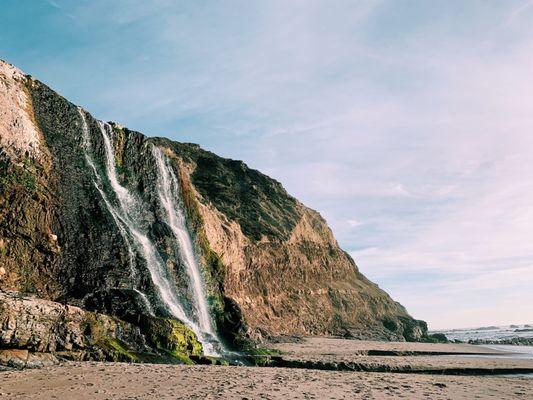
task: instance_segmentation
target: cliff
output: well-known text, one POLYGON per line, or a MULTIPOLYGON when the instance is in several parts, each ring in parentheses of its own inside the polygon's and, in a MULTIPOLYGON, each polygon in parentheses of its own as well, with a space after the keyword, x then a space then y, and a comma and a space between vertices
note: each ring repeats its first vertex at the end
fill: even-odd
POLYGON ((203 343, 205 353, 221 354, 226 348, 247 346, 252 342, 284 335, 342 335, 354 337, 405 340, 417 340, 426 333, 425 323, 412 319, 404 308, 361 274, 351 257, 340 248, 323 218, 288 194, 278 182, 238 161, 221 158, 193 144, 174 142, 164 138, 150 138, 116 124, 100 122, 40 82, 4 62, 0 62, 0 292, 13 291, 107 315, 138 327, 148 318, 179 320, 203 343))

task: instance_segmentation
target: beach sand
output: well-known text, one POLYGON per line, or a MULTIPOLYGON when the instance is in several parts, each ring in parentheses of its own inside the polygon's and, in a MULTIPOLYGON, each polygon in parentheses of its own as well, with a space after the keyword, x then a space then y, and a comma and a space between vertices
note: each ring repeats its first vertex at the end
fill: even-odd
POLYGON ((496 350, 487 347, 464 344, 433 344, 423 343, 361 341, 330 338, 308 338, 304 341, 299 343, 288 343, 272 344, 270 348, 278 350, 282 353, 282 361, 279 365, 305 365, 309 367, 336 369, 344 369, 404 372, 416 371, 449 374, 487 374, 502 373, 509 374, 514 372, 523 373, 533 373, 533 357, 524 359, 514 354, 496 350))
MULTIPOLYGON (((80 362, 68 362, 32 370, 0 372, 0 399, 99 399, 241 399, 478 399, 533 399, 533 377, 431 375, 420 373, 393 373, 338 371, 293 368, 196 366, 80 362)), ((451 352, 452 346, 351 341, 335 339, 310 339, 303 343, 277 344, 272 346, 287 352, 289 357, 304 359, 311 356, 318 359, 326 357, 341 357, 351 359, 364 357, 381 358, 377 356, 360 355, 359 351, 377 350, 451 352)), ((475 358, 456 356, 432 356, 445 359, 448 364, 467 359, 479 366, 499 362, 487 357, 475 358)), ((458 353, 477 352, 493 353, 488 349, 461 345, 456 347, 458 353)), ((398 356, 384 356, 385 364, 390 359, 406 359, 397 362, 409 363, 417 357, 431 358, 431 356, 398 356)), ((508 362, 507 358, 499 359, 508 362)))

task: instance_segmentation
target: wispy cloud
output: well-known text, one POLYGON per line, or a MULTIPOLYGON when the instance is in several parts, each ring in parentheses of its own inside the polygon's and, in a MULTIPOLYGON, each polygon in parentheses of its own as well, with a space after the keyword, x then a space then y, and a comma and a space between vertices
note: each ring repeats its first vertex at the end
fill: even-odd
POLYGON ((529 0, 523 2, 518 6, 510 11, 506 20, 506 23, 509 24, 513 23, 517 18, 526 12, 533 8, 533 1, 529 0))
POLYGON ((51 0, 46 0, 47 3, 51 6, 58 9, 62 9, 55 1, 51 0))
POLYGON ((74 15, 66 11, 65 7, 62 6, 57 2, 53 0, 46 0, 46 3, 52 7, 53 8, 61 12, 63 15, 72 20, 76 20, 75 19, 74 15))

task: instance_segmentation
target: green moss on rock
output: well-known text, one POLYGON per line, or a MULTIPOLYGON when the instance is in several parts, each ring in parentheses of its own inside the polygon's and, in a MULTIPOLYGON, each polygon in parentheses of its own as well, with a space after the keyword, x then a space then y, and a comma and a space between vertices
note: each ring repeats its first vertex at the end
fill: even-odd
POLYGON ((195 356, 200 357, 203 353, 202 346, 193 332, 183 324, 175 319, 171 318, 165 318, 146 316, 142 316, 140 323, 140 327, 149 342, 157 349, 185 363, 193 363, 190 357, 195 356))
POLYGON ((134 354, 128 350, 128 346, 123 342, 118 339, 111 337, 102 337, 95 343, 96 347, 97 347, 103 351, 107 359, 111 361, 130 362, 140 362, 140 359, 134 354))

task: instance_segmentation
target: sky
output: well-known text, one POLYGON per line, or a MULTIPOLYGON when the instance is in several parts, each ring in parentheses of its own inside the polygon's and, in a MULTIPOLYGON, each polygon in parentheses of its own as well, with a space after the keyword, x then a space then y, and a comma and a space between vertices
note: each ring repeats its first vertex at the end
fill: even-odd
POLYGON ((82 0, 0 0, 0 56, 42 81, 98 118, 115 121, 151 136, 165 136, 175 140, 196 143, 223 156, 241 160, 279 180, 290 193, 326 217, 341 246, 353 256, 361 271, 406 307, 413 316, 427 321, 431 329, 533 323, 533 23, 533 1, 463 0, 438 1, 378 0, 266 0, 262 1, 82 0))

